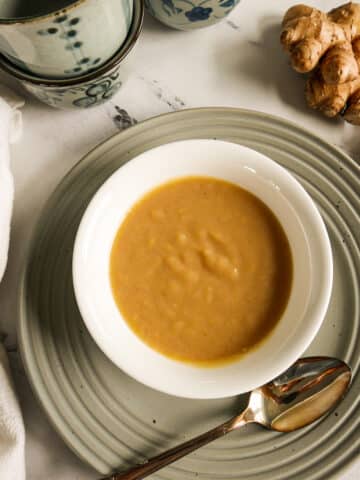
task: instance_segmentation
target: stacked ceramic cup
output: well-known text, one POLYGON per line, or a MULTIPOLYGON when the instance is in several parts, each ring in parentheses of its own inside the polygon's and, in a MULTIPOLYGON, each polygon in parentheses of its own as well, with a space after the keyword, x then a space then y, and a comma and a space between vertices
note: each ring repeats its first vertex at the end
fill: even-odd
POLYGON ((121 73, 122 61, 136 42, 142 26, 143 14, 143 0, 7 0, 0 3, 0 68, 19 80, 27 90, 44 102, 52 106, 62 108, 85 108, 97 105, 107 100, 120 88, 122 81, 121 73))

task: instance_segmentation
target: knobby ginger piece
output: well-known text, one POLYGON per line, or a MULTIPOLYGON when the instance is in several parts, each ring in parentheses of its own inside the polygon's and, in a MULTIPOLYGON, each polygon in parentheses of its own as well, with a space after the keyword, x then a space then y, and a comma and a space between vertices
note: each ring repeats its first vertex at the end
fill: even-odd
POLYGON ((333 117, 341 113, 347 121, 354 124, 360 124, 360 4, 351 2, 325 13, 317 9, 302 4, 291 7, 285 14, 282 25, 281 42, 285 50, 289 54, 293 68, 300 73, 310 73, 306 86, 305 92, 308 105, 312 108, 320 111, 328 117, 333 117))

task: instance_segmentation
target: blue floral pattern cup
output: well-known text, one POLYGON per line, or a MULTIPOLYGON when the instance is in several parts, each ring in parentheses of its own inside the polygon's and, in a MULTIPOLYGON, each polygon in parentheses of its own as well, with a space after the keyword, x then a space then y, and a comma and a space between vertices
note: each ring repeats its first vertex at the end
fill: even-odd
POLYGON ((123 67, 123 61, 137 41, 142 27, 144 11, 144 5, 143 0, 134 0, 134 11, 133 18, 128 35, 125 41, 112 58, 103 65, 98 67, 93 71, 79 77, 72 79, 61 79, 41 78, 30 73, 23 71, 11 63, 2 55, 0 55, 0 68, 20 81, 23 87, 44 103, 54 107, 62 109, 71 108, 77 109, 82 108, 87 108, 99 105, 110 99, 120 88, 127 73, 127 69, 123 67))
POLYGON ((49 78, 63 78, 80 76, 97 68, 103 64, 117 52, 127 37, 133 16, 133 0, 47 0, 48 10, 53 1, 53 9, 63 4, 67 6, 49 13, 22 17, 16 17, 11 15, 21 15, 27 12, 42 12, 41 7, 45 3, 37 0, 8 0, 0 3, 0 52, 4 55, 15 65, 26 71, 49 78), (20 5, 29 5, 26 9, 20 5))
POLYGON ((157 19, 168 26, 182 30, 189 30, 209 26, 220 21, 232 11, 234 7, 238 4, 240 0, 145 0, 145 4, 148 11, 157 19))

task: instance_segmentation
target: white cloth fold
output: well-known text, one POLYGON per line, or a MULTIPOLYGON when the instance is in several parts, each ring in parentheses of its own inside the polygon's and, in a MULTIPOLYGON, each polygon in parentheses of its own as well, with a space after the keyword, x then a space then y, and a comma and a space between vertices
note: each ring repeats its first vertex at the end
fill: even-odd
MULTIPOLYGON (((6 352, 0 337, 0 480, 25 480, 25 462, 24 455, 25 435, 23 421, 21 412, 12 381, 6 352)), ((21 114, 18 109, 25 102, 6 87, 0 85, 0 282, 4 273, 7 261, 14 190, 13 179, 10 169, 10 159, 9 144, 17 140, 21 134, 22 124, 21 114)))
POLYGON ((6 352, 2 344, 0 342, 0 479, 13 480, 25 480, 25 455, 24 451, 25 443, 25 435, 23 421, 21 412, 12 381, 6 352))
POLYGON ((10 170, 10 161, 9 144, 17 140, 21 134, 22 127, 21 114, 18 108, 22 106, 24 102, 11 91, 5 87, 0 85, 0 282, 4 273, 7 261, 11 218, 14 190, 13 179, 10 170))

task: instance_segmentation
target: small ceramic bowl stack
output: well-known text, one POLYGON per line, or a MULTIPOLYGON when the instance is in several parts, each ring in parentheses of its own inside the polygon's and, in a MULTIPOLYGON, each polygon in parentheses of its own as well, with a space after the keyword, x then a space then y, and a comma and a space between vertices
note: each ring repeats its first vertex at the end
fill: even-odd
POLYGON ((141 30, 144 11, 143 0, 54 0, 50 3, 46 0, 34 0, 30 2, 19 0, 10 0, 0 3, 0 68, 20 81, 23 86, 36 97, 48 105, 60 108, 86 108, 100 104, 112 97, 122 84, 122 61, 134 46, 141 30))

